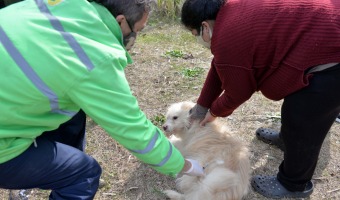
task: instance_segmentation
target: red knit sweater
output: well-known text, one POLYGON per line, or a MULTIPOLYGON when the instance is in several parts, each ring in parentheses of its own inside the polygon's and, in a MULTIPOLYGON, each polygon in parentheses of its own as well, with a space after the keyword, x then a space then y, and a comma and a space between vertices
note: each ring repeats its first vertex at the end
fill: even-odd
POLYGON ((305 75, 305 70, 313 66, 329 63, 340 63, 340 0, 229 0, 219 11, 213 30, 211 50, 214 57, 212 61, 210 70, 197 103, 210 109, 215 115, 224 117, 230 115, 237 107, 250 98, 255 91, 261 91, 268 99, 279 100, 290 94, 307 86, 312 75, 305 75))

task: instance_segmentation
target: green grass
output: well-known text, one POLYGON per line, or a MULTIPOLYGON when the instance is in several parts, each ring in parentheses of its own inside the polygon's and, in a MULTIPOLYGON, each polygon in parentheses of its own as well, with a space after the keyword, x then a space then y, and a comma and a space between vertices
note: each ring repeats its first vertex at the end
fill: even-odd
POLYGON ((172 51, 168 51, 164 54, 167 56, 178 58, 182 58, 184 55, 184 53, 180 50, 170 50, 172 51))
POLYGON ((179 45, 180 44, 185 45, 188 43, 194 43, 196 39, 195 38, 190 32, 190 31, 179 33, 179 31, 184 30, 184 27, 177 24, 172 26, 172 25, 168 25, 166 26, 171 26, 176 30, 175 36, 163 31, 162 30, 163 26, 156 24, 151 25, 154 29, 158 29, 157 31, 149 32, 146 34, 142 34, 138 35, 138 42, 151 44, 151 45, 155 44, 155 45, 160 43, 167 44, 167 43, 179 45))
POLYGON ((157 13, 163 16, 171 19, 176 19, 178 18, 180 14, 180 10, 182 5, 183 0, 157 0, 157 10, 156 8, 157 13))
POLYGON ((205 72, 203 68, 197 67, 193 67, 195 68, 186 68, 182 69, 181 73, 185 76, 183 77, 191 77, 189 78, 197 77, 201 75, 205 72))
POLYGON ((171 42, 173 39, 174 38, 170 35, 165 33, 159 32, 154 32, 152 33, 150 35, 150 33, 143 35, 139 35, 138 38, 138 42, 144 43, 155 44, 162 42, 167 43, 171 42))
POLYGON ((165 120, 165 116, 163 114, 159 114, 155 116, 151 119, 151 120, 153 124, 159 127, 160 127, 164 124, 165 120))
POLYGON ((175 65, 174 63, 173 68, 181 74, 182 74, 183 77, 188 78, 192 78, 199 77, 205 73, 205 70, 203 68, 199 67, 189 67, 185 65, 181 64, 183 65, 175 65))

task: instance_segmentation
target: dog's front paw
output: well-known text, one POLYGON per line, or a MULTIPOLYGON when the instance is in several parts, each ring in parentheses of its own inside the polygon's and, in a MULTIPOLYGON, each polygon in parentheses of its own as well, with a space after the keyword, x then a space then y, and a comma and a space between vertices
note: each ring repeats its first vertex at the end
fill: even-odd
POLYGON ((162 191, 166 194, 166 196, 172 200, 185 200, 184 197, 184 195, 177 192, 173 190, 164 190, 166 191, 162 191))

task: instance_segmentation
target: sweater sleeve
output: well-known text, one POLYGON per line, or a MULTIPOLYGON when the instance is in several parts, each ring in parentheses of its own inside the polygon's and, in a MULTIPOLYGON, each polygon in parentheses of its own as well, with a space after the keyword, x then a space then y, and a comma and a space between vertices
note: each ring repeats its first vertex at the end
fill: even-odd
POLYGON ((180 152, 170 143, 160 129, 159 129, 148 120, 145 115, 140 109, 137 100, 131 93, 130 88, 124 74, 124 69, 117 60, 111 60, 103 62, 102 66, 97 66, 82 79, 78 81, 76 85, 68 93, 72 101, 79 105, 85 112, 90 117, 99 125, 103 128, 119 143, 127 149, 141 161, 149 165, 161 173, 173 176, 179 173, 182 169, 184 165, 184 159, 180 152))
POLYGON ((221 82, 213 63, 214 63, 212 60, 211 66, 204 84, 200 95, 197 102, 200 105, 207 108, 210 108, 212 104, 221 93, 222 91, 222 87, 221 82))
POLYGON ((256 90, 256 82, 253 75, 252 70, 247 68, 213 63, 210 71, 214 71, 215 75, 211 77, 208 77, 205 84, 199 99, 199 102, 204 102, 204 99, 212 100, 210 96, 212 91, 216 90, 215 87, 222 87, 223 93, 214 100, 209 108, 210 108, 211 112, 220 117, 225 117, 229 115, 239 106, 251 97, 256 90), (215 80, 218 79, 219 81, 215 80))

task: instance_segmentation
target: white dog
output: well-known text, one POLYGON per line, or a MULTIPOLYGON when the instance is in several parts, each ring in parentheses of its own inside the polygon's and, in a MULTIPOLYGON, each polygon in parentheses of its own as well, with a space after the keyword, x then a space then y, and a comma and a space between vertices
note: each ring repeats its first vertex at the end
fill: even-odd
POLYGON ((217 119, 214 121, 205 125, 204 127, 200 126, 198 121, 195 121, 190 124, 189 119, 189 111, 195 104, 192 102, 181 102, 170 105, 166 117, 166 121, 163 128, 172 143, 180 150, 184 157, 197 160, 204 167, 205 177, 196 177, 184 175, 176 179, 177 188, 183 193, 171 190, 164 191, 167 196, 173 200, 240 200, 248 193, 250 176, 250 166, 249 153, 248 149, 241 141, 236 138, 231 136, 227 131, 222 128, 217 119))

